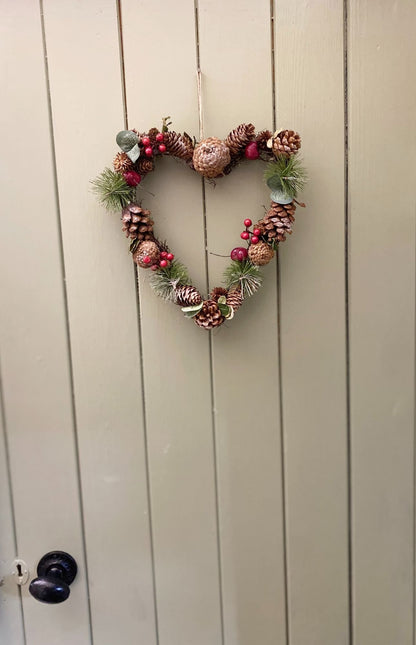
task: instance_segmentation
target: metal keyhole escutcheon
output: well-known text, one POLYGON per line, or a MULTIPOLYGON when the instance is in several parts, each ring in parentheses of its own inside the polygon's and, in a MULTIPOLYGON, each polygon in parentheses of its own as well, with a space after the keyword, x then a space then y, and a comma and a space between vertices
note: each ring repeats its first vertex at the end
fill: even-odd
POLYGON ((70 594, 70 585, 76 577, 77 571, 77 565, 75 559, 67 553, 62 551, 52 551, 43 556, 38 564, 37 571, 38 577, 30 583, 29 590, 32 596, 41 602, 52 604, 57 604, 66 600, 70 594))

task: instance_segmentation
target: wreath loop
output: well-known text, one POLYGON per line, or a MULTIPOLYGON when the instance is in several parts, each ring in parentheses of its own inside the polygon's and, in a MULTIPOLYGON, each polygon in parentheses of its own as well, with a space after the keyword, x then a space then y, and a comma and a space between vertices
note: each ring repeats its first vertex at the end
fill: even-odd
POLYGON ((116 154, 113 163, 114 170, 107 168, 92 182, 99 199, 108 210, 121 210, 122 229, 131 241, 130 248, 134 261, 139 267, 153 270, 151 284, 157 295, 180 306, 185 316, 192 317, 197 325, 206 329, 214 329, 233 316, 247 297, 251 296, 262 286, 261 268, 272 260, 279 244, 291 234, 296 206, 306 206, 295 198, 306 182, 306 173, 298 154, 301 146, 300 134, 292 130, 278 130, 273 134, 268 130, 256 132, 253 124, 240 124, 223 140, 213 136, 198 142, 187 134, 169 130, 169 117, 163 120, 161 131, 154 127, 144 134, 133 129, 119 132, 116 139, 121 151, 116 154), (236 247, 229 253, 232 261, 224 273, 225 287, 215 287, 206 299, 193 285, 185 265, 176 259, 166 242, 162 242, 154 235, 154 222, 149 211, 136 202, 136 190, 146 175, 154 170, 157 158, 166 155, 181 159, 193 170, 211 182, 230 173, 240 162, 260 160, 267 163, 264 174, 265 181, 271 192, 269 209, 254 225, 250 217, 244 220, 244 229, 239 236, 248 245, 236 247))

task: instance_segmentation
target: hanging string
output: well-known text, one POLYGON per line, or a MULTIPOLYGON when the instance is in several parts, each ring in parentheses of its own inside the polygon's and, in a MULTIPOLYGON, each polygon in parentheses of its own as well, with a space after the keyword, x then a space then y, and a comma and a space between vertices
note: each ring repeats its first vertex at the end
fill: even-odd
POLYGON ((197 73, 197 87, 198 101, 199 123, 199 136, 200 140, 204 140, 204 125, 203 118, 202 95, 202 75, 201 70, 198 66, 197 73))

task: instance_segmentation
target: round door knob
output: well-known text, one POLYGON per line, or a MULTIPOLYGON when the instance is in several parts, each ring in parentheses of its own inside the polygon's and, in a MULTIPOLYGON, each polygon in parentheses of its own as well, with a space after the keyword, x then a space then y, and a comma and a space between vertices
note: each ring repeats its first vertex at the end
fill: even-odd
POLYGON ((29 587, 29 591, 33 597, 42 602, 50 604, 57 604, 66 600, 70 594, 70 589, 69 585, 73 582, 77 573, 77 564, 73 557, 67 553, 60 551, 54 551, 48 553, 42 557, 38 564, 37 571, 38 577, 32 581, 29 587))

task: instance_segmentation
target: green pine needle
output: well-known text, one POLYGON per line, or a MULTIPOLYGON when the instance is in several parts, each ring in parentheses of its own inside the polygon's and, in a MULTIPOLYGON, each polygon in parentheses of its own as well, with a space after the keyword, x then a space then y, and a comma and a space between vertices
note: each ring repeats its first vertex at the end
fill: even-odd
POLYGON ((175 290, 178 285, 185 285, 191 283, 188 271, 184 264, 174 259, 167 267, 158 269, 151 277, 150 284, 153 289, 158 296, 166 300, 175 301, 175 290))
POLYGON ((272 190, 281 190, 289 197, 293 199, 303 188, 307 180, 307 174, 301 159, 296 155, 292 155, 288 157, 279 156, 273 161, 268 164, 264 173, 264 178, 268 186, 272 190))
POLYGON ((109 168, 105 168, 103 172, 95 179, 91 182, 93 186, 93 190, 96 194, 100 202, 104 205, 107 210, 115 211, 119 210, 134 200, 135 194, 135 189, 129 186, 122 175, 113 171, 109 168))
POLYGON ((245 260, 244 262, 234 261, 227 267, 224 273, 224 279, 227 289, 231 289, 240 286, 242 291, 243 298, 252 296, 262 285, 262 276, 258 267, 252 264, 249 260, 245 260))

